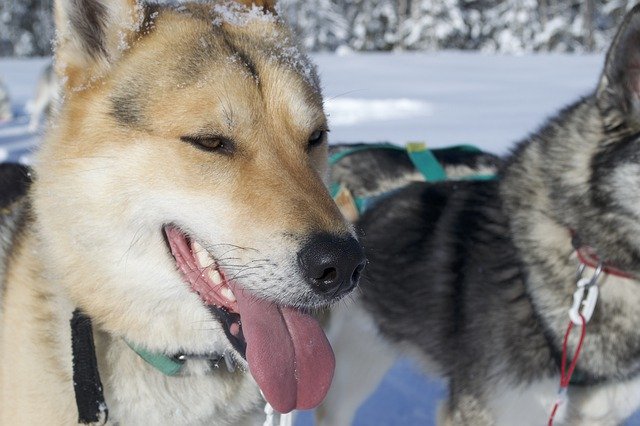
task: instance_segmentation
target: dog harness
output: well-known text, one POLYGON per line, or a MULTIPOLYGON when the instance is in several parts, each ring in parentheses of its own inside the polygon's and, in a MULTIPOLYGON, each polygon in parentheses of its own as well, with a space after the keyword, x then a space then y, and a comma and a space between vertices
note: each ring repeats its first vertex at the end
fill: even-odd
POLYGON ((93 336, 91 319, 77 308, 73 313, 70 323, 71 327, 72 348, 73 380, 74 390, 78 412, 78 423, 85 424, 97 423, 104 424, 108 421, 108 409, 104 398, 103 389, 98 369, 93 336))
MULTIPOLYGON (((409 142, 404 147, 388 143, 369 144, 361 145, 335 153, 329 157, 329 166, 336 166, 340 161, 349 156, 363 151, 382 150, 389 150, 402 151, 406 152, 413 165, 422 175, 426 182, 430 182, 435 183, 450 180, 445 169, 437 159, 432 150, 428 149, 425 142, 409 142)), ((354 197, 349 193, 348 197, 354 204, 359 214, 361 214, 377 201, 387 196, 390 192, 379 194, 369 197, 354 197)), ((330 191, 333 198, 337 200, 346 190, 345 186, 340 182, 333 182, 330 187, 330 191)), ((496 174, 474 174, 457 180, 479 180, 479 181, 496 179, 496 174)), ((458 145, 448 148, 458 150, 463 152, 480 153, 480 149, 472 145, 458 145)))
MULTIPOLYGON (((568 312, 569 322, 564 336, 560 364, 561 375, 558 395, 551 412, 548 422, 548 426, 553 426, 555 417, 560 407, 566 402, 569 385, 579 386, 591 384, 587 375, 576 369, 577 363, 586 337, 587 325, 593 315, 599 295, 599 287, 598 283, 602 275, 611 275, 626 279, 637 279, 634 275, 614 266, 610 263, 602 260, 594 248, 582 244, 574 231, 570 230, 572 242, 579 264, 576 280, 576 289, 573 295, 572 305, 568 312), (572 359, 568 361, 568 341, 571 333, 575 326, 580 327, 580 336, 572 359), (592 277, 583 277, 587 267, 594 269, 592 277)), ((601 382, 596 379, 596 383, 601 382)))
POLYGON ((235 363, 230 355, 226 353, 196 354, 191 354, 181 353, 171 356, 161 353, 157 353, 151 352, 143 348, 137 346, 125 340, 128 346, 142 358, 146 362, 165 375, 170 376, 175 376, 179 374, 187 360, 202 360, 207 361, 215 368, 217 368, 223 361, 230 373, 235 371, 235 363))
MULTIPOLYGON (((108 408, 105 400, 97 363, 91 318, 77 308, 73 313, 70 323, 72 342, 73 381, 76 404, 78 411, 78 424, 105 424, 108 419, 108 408)), ((180 354, 172 356, 160 353, 154 353, 136 346, 125 340, 128 346, 146 362, 162 373, 168 376, 174 376, 179 374, 188 359, 207 360, 215 369, 223 360, 230 372, 235 372, 235 364, 230 355, 216 353, 200 355, 180 354)), ((264 410, 266 419, 263 426, 273 426, 277 414, 267 401, 264 410)), ((279 414, 279 426, 292 426, 292 413, 279 414)))

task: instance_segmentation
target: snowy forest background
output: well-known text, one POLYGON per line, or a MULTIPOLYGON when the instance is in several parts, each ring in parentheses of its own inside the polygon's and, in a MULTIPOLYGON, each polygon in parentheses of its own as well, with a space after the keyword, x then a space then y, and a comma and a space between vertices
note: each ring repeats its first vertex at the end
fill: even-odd
MULTIPOLYGON (((313 51, 336 51, 345 50, 366 51, 459 49, 506 53, 539 52, 592 52, 604 49, 626 11, 635 4, 636 0, 506 0, 502 1, 490 0, 281 0, 281 12, 300 33, 307 48, 313 51)), ((52 0, 0 0, 0 56, 41 56, 50 54, 53 35, 52 0)))

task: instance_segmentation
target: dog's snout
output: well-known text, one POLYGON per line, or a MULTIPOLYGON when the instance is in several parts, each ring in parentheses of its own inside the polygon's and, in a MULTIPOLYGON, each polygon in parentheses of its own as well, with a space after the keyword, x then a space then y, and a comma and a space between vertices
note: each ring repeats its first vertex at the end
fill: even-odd
POLYGON ((315 291, 321 294, 332 297, 338 297, 352 290, 358 283, 361 273, 365 266, 366 262, 362 248, 356 239, 350 236, 342 237, 326 233, 322 233, 312 236, 298 254, 298 262, 302 272, 308 282, 315 291))

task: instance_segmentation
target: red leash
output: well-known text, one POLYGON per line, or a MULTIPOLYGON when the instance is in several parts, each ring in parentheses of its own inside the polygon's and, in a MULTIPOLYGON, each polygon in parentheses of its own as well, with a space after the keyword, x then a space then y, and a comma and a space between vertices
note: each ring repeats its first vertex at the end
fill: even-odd
POLYGON ((594 312, 599 294, 598 279, 602 273, 628 279, 637 279, 634 275, 615 267, 610 263, 603 261, 594 248, 579 244, 574 230, 570 231, 580 265, 576 282, 577 288, 573 296, 573 303, 569 313, 570 320, 564 337, 562 351, 560 386, 557 399, 549 417, 548 426, 553 426, 554 419, 561 405, 566 402, 568 388, 583 346, 586 334, 586 326, 594 312), (573 357, 567 370, 568 346, 568 339, 575 325, 581 327, 581 334, 573 357), (586 267, 595 269, 594 275, 590 278, 583 278, 582 275, 586 267))
POLYGON ((562 348, 560 386, 557 399, 552 409, 547 426, 553 426, 554 419, 561 405, 566 402, 568 389, 583 346, 586 334, 586 327, 594 312, 599 294, 598 281, 602 273, 623 276, 614 268, 608 268, 600 259, 595 251, 587 247, 581 247, 576 250, 580 263, 576 283, 576 289, 573 295, 573 302, 569 312, 570 320, 565 333, 562 348), (567 370, 568 346, 568 340, 575 326, 580 326, 580 337, 573 357, 567 370), (596 270, 591 278, 584 278, 583 274, 587 266, 592 267, 596 270))
POLYGON ((613 266, 609 263, 602 262, 595 249, 588 246, 582 246, 576 249, 576 253, 580 263, 595 269, 600 265, 602 265, 602 271, 606 274, 628 279, 635 279, 634 275, 623 270, 613 266))
POLYGON ((566 395, 570 382, 572 376, 578 361, 579 357, 584 341, 586 334, 586 320, 582 314, 579 314, 582 322, 580 338, 574 355, 570 363, 568 371, 566 368, 568 353, 568 339, 574 327, 573 321, 570 321, 565 334, 563 343, 561 363, 561 370, 560 387, 557 400, 554 405, 549 419, 548 426, 553 426, 554 418, 560 406, 566 399, 566 395))

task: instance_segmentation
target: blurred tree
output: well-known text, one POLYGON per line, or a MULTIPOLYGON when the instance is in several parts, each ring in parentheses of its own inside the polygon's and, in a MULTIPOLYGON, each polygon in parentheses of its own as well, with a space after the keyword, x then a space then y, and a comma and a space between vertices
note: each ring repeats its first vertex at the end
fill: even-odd
POLYGON ((406 18, 401 21, 398 30, 398 47, 403 49, 424 50, 435 50, 443 48, 463 48, 469 38, 469 29, 465 19, 462 0, 407 0, 406 18))
POLYGON ((584 37, 584 45, 586 50, 591 51, 595 50, 595 42, 594 38, 595 30, 595 7, 594 0, 584 0, 582 5, 583 13, 583 20, 585 36, 584 37))
POLYGON ((279 8, 282 14, 287 17, 288 22, 301 37, 303 45, 308 49, 316 51, 323 50, 334 50, 341 46, 346 44, 349 36, 349 26, 343 14, 342 8, 338 6, 334 0, 318 0, 310 2, 302 2, 294 0, 284 0, 280 2, 279 8))
POLYGON ((51 53, 51 43, 54 33, 52 13, 52 0, 0 0, 0 55, 30 56, 37 55, 47 55, 51 53))
MULTIPOLYGON (((605 49, 626 12, 635 4, 637 0, 311 0, 280 0, 280 10, 300 35, 303 43, 310 50, 334 50, 346 47, 356 50, 427 50, 450 49, 481 49, 487 51, 513 53, 535 51, 585 52, 605 49)), ((13 55, 24 56, 49 54, 53 35, 53 24, 51 16, 52 0, 0 0, 0 55, 13 55)), ((182 0, 156 0, 175 2, 182 0)))
POLYGON ((350 46, 356 50, 391 50, 397 45, 398 37, 398 9, 397 0, 343 0, 339 2, 350 26, 350 33, 349 42, 350 46))

